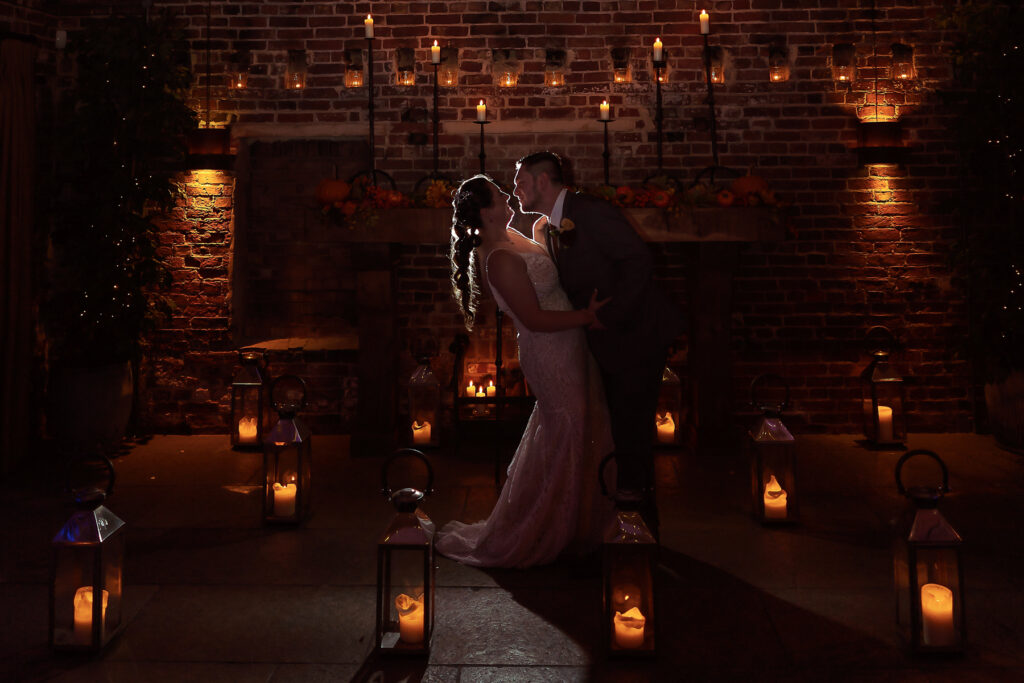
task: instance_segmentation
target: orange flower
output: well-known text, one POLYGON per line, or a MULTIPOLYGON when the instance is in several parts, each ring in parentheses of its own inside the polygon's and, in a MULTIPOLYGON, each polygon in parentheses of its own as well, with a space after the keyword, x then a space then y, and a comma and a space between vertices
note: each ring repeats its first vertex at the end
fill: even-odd
POLYGON ((732 205, 737 197, 729 190, 724 189, 717 192, 716 199, 718 204, 723 207, 727 207, 732 205))
POLYGON ((356 212, 358 207, 356 203, 352 201, 346 201, 341 208, 342 213, 347 217, 351 217, 356 212))
POLYGON ((652 194, 651 203, 658 208, 665 208, 671 202, 671 196, 666 190, 657 190, 652 194))
POLYGON ((635 194, 633 190, 627 186, 619 186, 616 190, 616 201, 622 205, 628 205, 632 203, 635 197, 635 194))

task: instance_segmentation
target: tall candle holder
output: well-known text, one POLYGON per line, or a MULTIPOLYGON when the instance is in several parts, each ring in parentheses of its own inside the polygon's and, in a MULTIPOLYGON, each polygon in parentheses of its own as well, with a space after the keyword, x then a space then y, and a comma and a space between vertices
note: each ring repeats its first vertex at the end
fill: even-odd
POLYGON ((484 120, 478 120, 474 122, 480 126, 479 146, 480 174, 485 174, 485 161, 486 157, 485 148, 484 126, 491 122, 484 120))
POLYGON ((602 155, 603 159, 604 175, 604 185, 610 185, 610 153, 609 148, 608 125, 615 120, 608 117, 608 119, 599 119, 601 124, 603 124, 603 151, 602 155))
MULTIPOLYGON (((369 173, 370 185, 377 186, 377 177, 382 174, 393 190, 396 186, 393 178, 385 172, 377 170, 375 166, 375 113, 374 90, 374 73, 373 36, 366 36, 368 57, 367 64, 368 111, 369 127, 369 173)), ((357 174, 357 178, 363 174, 357 174)))
POLYGON ((717 142, 717 129, 713 82, 711 76, 711 52, 709 44, 709 36, 706 32, 703 36, 704 48, 704 62, 707 92, 708 92, 707 100, 709 108, 710 118, 710 129, 712 153, 713 160, 710 175, 710 179, 713 184, 715 169, 719 168, 719 160, 717 142))
POLYGON ((662 75, 662 71, 666 66, 666 61, 663 54, 663 60, 652 61, 655 72, 656 100, 656 113, 655 117, 657 142, 657 161, 658 175, 663 175, 663 109, 661 83, 662 75))
POLYGON ((416 184, 414 188, 414 195, 419 189, 423 184, 433 180, 440 180, 451 181, 446 175, 439 172, 439 73, 440 63, 436 62, 432 64, 434 73, 433 88, 433 159, 432 172, 420 179, 416 184))

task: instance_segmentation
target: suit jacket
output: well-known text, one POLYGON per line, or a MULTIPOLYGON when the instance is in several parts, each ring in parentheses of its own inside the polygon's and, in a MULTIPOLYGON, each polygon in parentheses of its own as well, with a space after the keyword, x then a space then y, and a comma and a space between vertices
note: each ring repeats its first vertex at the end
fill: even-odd
POLYGON ((596 360, 604 372, 619 373, 649 364, 650 359, 663 355, 671 340, 682 332, 682 323, 677 306, 653 280, 653 260, 649 249, 618 208, 599 198, 571 192, 566 195, 563 207, 563 221, 568 217, 574 224, 573 230, 551 240, 558 240, 556 260, 562 285, 575 308, 586 308, 592 292, 597 289, 599 298, 612 297, 596 314, 607 330, 587 330, 588 342, 596 360))

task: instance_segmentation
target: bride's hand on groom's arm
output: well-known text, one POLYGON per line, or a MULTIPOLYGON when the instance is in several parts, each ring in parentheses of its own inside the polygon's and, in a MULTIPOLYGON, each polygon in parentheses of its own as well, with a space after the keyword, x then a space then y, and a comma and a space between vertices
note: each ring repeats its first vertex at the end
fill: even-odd
POLYGON ((588 312, 590 319, 587 328, 591 330, 605 330, 607 329, 601 322, 597 316, 596 312, 603 306, 611 300, 611 296, 603 299, 598 300, 598 292, 596 288, 592 293, 587 309, 584 309, 588 312))

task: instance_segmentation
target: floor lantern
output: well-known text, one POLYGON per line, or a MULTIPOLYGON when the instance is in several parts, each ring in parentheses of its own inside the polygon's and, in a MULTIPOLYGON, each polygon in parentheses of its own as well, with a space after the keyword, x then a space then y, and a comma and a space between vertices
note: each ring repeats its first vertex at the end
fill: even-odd
POLYGON ((790 523, 797 520, 798 507, 795 439, 781 420, 781 416, 788 406, 790 388, 784 379, 776 375, 760 375, 751 384, 751 403, 763 413, 748 432, 747 445, 751 467, 751 478, 754 515, 764 524, 790 523), (783 384, 785 393, 781 401, 774 402, 759 394, 759 390, 769 381, 783 384))
POLYGON ((966 637, 964 600, 964 587, 961 557, 962 538, 937 509, 938 500, 949 490, 947 466, 935 452, 919 449, 906 452, 897 463, 895 472, 898 491, 913 503, 901 520, 894 550, 894 576, 897 595, 897 620, 912 649, 920 653, 959 653, 963 651, 966 637), (928 456, 941 467, 942 483, 939 487, 905 487, 902 480, 902 469, 906 462, 916 456, 928 456))
POLYGON ((305 406, 306 388, 302 379, 294 375, 284 375, 274 380, 271 390, 271 402, 280 417, 264 439, 263 480, 263 518, 266 523, 299 523, 308 516, 311 504, 312 468, 311 431, 296 415, 305 406))
POLYGON ((54 650, 92 652, 101 650, 122 629, 123 579, 125 545, 124 522, 102 504, 112 491, 114 480, 114 466, 106 457, 100 456, 104 461, 109 474, 105 489, 88 488, 72 492, 77 509, 52 540, 49 641, 54 650))
POLYGON ((388 458, 382 469, 382 491, 396 509, 396 513, 378 543, 376 621, 376 649, 383 654, 429 656, 435 611, 434 524, 418 506, 423 499, 432 492, 433 472, 429 462, 421 452, 413 449, 401 449, 388 458), (409 487, 393 490, 389 480, 389 471, 396 460, 409 457, 421 460, 427 469, 427 483, 424 491, 409 487))
POLYGON ((656 434, 656 443, 660 445, 673 445, 677 444, 682 433, 681 417, 682 393, 682 387, 679 377, 670 367, 666 366, 663 372, 659 393, 655 424, 656 434))
MULTIPOLYGON (((637 657, 652 656, 656 653, 654 568, 657 560, 657 543, 640 514, 643 499, 617 495, 613 497, 617 509, 613 523, 606 530, 601 550, 602 558, 602 638, 610 657, 637 657)), ((604 469, 615 454, 608 454, 599 467, 599 479, 602 492, 607 495, 607 488, 604 482, 604 469)))
POLYGON ((231 415, 231 445, 237 449, 253 449, 258 450, 262 447, 265 406, 264 391, 267 362, 265 352, 261 349, 245 349, 239 351, 240 367, 232 380, 231 415))
POLYGON ((411 436, 411 442, 416 448, 439 446, 440 427, 438 419, 441 401, 440 384, 431 369, 429 356, 421 356, 417 359, 419 364, 409 380, 409 409, 411 436))
POLYGON ((868 331, 867 341, 871 351, 871 360, 861 374, 863 429, 868 442, 873 446, 880 447, 900 446, 906 439, 905 386, 904 379, 891 364, 890 355, 896 343, 895 338, 889 330, 879 325, 868 331))

